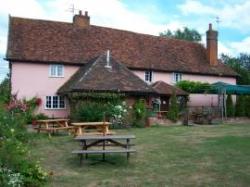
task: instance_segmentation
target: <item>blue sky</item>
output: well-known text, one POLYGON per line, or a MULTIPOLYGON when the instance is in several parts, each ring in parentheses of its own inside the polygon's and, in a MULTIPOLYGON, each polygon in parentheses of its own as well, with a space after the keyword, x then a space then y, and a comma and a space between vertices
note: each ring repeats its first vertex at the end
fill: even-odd
POLYGON ((8 64, 2 59, 5 55, 7 43, 8 21, 8 15, 31 18, 44 19, 71 22, 73 14, 69 9, 73 3, 76 9, 80 9, 84 11, 88 11, 91 18, 91 24, 116 28, 155 35, 162 31, 169 29, 174 30, 183 28, 184 26, 198 30, 203 35, 203 42, 205 45, 205 34, 209 23, 212 23, 214 28, 219 31, 219 53, 225 53, 232 56, 236 56, 242 52, 250 53, 250 0, 220 0, 216 1, 206 0, 121 0, 35 0, 0 0, 0 55, 1 59, 0 65, 0 81, 3 79, 8 71, 8 64), (221 23, 217 24, 215 17, 219 17, 221 23))

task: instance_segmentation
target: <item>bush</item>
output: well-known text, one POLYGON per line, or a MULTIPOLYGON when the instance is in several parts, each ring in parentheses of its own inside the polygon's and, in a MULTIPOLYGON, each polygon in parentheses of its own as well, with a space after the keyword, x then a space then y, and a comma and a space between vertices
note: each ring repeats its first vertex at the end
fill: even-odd
POLYGON ((235 115, 239 117, 246 116, 246 113, 245 108, 246 110, 245 101, 245 96, 241 95, 239 96, 237 96, 236 105, 235 115))
POLYGON ((248 117, 250 117, 250 96, 245 96, 245 115, 248 117))
POLYGON ((8 103, 10 98, 10 80, 8 75, 0 84, 0 103, 8 103))
POLYGON ((23 177, 20 173, 16 173, 13 171, 9 169, 5 168, 4 168, 0 166, 0 185, 3 186, 8 187, 23 186, 24 184, 23 177))
POLYGON ((1 181, 0 186, 40 186, 46 181, 47 177, 47 173, 42 170, 38 163, 32 160, 27 146, 26 144, 32 140, 30 136, 27 132, 25 127, 26 121, 25 116, 23 111, 14 112, 10 113, 5 111, 1 108, 0 117, 0 170, 0 177, 1 181))
POLYGON ((177 100, 175 92, 174 92, 171 97, 170 100, 170 105, 169 112, 167 114, 167 118, 175 122, 177 121, 179 112, 177 100))
POLYGON ((194 81, 190 81, 185 80, 181 81, 180 81, 175 85, 185 91, 186 91, 190 93, 203 93, 210 92, 212 90, 212 86, 208 83, 203 83, 194 81))
POLYGON ((84 121, 91 122, 107 120, 112 120, 113 123, 117 123, 113 125, 123 126, 126 122, 125 120, 128 113, 128 110, 125 102, 112 102, 114 103, 108 102, 103 102, 87 101, 81 103, 77 105, 76 109, 71 113, 71 119, 74 121, 84 121))
POLYGON ((139 127, 143 127, 145 126, 146 118, 146 112, 145 101, 142 99, 140 99, 136 101, 133 107, 133 125, 139 127))
POLYGON ((103 121, 106 114, 107 115, 109 113, 109 109, 108 104, 99 103, 95 102, 91 102, 87 101, 87 102, 82 103, 78 105, 76 110, 71 113, 71 117, 73 121, 85 121, 92 122, 99 121, 103 121))
POLYGON ((227 116, 229 117, 233 117, 235 115, 235 111, 233 103, 231 94, 228 94, 226 100, 226 108, 227 116))
POLYGON ((35 108, 41 104, 41 102, 40 98, 33 97, 32 99, 28 100, 19 100, 17 99, 17 95, 12 95, 10 101, 8 104, 6 108, 10 113, 15 114, 22 113, 24 115, 26 122, 26 124, 30 124, 32 121, 34 117, 33 111, 34 113, 35 108))

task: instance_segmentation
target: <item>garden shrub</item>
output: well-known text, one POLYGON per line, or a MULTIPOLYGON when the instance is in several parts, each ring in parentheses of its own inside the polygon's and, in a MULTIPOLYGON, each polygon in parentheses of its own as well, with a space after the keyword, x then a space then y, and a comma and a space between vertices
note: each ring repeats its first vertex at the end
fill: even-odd
POLYGON ((228 94, 226 100, 226 106, 227 116, 229 117, 233 117, 235 115, 235 111, 233 103, 231 94, 228 94))
POLYGON ((145 126, 146 118, 146 111, 147 113, 146 109, 145 102, 143 99, 140 99, 136 101, 133 107, 133 125, 139 127, 143 127, 145 126))
POLYGON ((239 117, 246 116, 246 110, 245 112, 246 107, 245 102, 245 96, 241 95, 239 96, 237 96, 236 103, 235 115, 239 117))
POLYGON ((245 115, 248 117, 250 117, 250 96, 245 96, 245 115))
POLYGON ((208 83, 204 83, 196 81, 192 81, 184 80, 183 81, 179 81, 176 85, 178 87, 185 91, 186 91, 190 93, 206 93, 211 91, 212 90, 212 86, 208 83))
POLYGON ((125 102, 118 101, 114 102, 100 102, 90 101, 86 101, 78 104, 74 111, 72 111, 71 115, 71 119, 74 121, 83 121, 90 122, 101 121, 105 120, 110 121, 116 126, 122 126, 126 125, 126 117, 128 113, 128 109, 125 102))
POLYGON ((71 117, 73 121, 86 121, 90 122, 99 121, 103 121, 106 114, 107 115, 109 113, 109 109, 107 104, 100 103, 87 101, 88 102, 84 102, 78 105, 76 110, 73 113, 72 111, 71 117))
POLYGON ((0 117, 0 180, 0 186, 42 186, 47 178, 47 173, 42 170, 38 163, 32 160, 28 149, 27 144, 32 140, 31 136, 27 132, 25 127, 26 123, 26 119, 24 113, 23 108, 17 108, 13 107, 10 113, 1 108, 0 117))
POLYGON ((22 113, 24 115, 26 122, 26 124, 28 124, 32 123, 32 121, 35 115, 34 116, 34 111, 36 107, 38 107, 41 103, 41 99, 39 98, 33 97, 33 98, 29 100, 23 99, 24 100, 19 100, 17 99, 17 95, 12 95, 10 101, 7 105, 6 109, 11 113, 13 114, 22 113))
POLYGON ((175 122, 177 121, 179 112, 178 105, 177 101, 176 94, 174 91, 172 95, 170 98, 170 103, 169 110, 167 114, 167 118, 175 122))
POLYGON ((3 103, 8 103, 10 98, 10 80, 8 75, 0 84, 0 104, 3 103))

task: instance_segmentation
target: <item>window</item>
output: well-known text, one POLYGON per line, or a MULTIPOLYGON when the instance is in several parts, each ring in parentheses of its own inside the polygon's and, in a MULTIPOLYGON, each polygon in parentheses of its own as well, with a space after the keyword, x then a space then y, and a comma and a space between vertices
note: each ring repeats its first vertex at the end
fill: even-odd
POLYGON ((46 96, 46 104, 45 108, 48 109, 65 109, 65 101, 64 97, 60 96, 46 96))
POLYGON ((148 82, 152 82, 152 71, 148 70, 146 71, 145 72, 145 81, 148 82))
POLYGON ((49 73, 50 77, 63 77, 64 75, 64 66, 62 65, 53 64, 49 66, 51 67, 50 68, 49 73))
POLYGON ((182 80, 182 74, 180 73, 173 73, 173 82, 176 83, 182 80))

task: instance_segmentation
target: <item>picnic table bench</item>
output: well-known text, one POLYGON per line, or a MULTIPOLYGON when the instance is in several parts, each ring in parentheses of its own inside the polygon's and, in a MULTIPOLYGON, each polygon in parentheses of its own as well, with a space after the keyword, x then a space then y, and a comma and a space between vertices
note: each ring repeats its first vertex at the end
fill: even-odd
POLYGON ((79 136, 75 138, 75 140, 80 142, 81 148, 80 150, 75 150, 71 153, 76 154, 80 156, 80 164, 82 164, 83 155, 85 155, 86 160, 88 158, 88 154, 102 154, 102 160, 105 161, 105 155, 107 154, 122 153, 126 153, 127 155, 127 160, 129 159, 130 155, 130 153, 134 153, 137 150, 130 148, 135 144, 131 144, 130 141, 131 139, 135 139, 135 135, 109 135, 107 136, 79 136), (93 150, 89 150, 89 148, 96 147, 100 146, 101 144, 102 149, 93 150), (106 149, 106 147, 112 147, 111 149, 106 149), (113 147, 119 147, 119 149, 114 149, 113 147))
POLYGON ((61 130, 65 130, 68 131, 72 129, 74 129, 74 127, 68 125, 69 119, 47 119, 45 120, 38 120, 36 121, 37 125, 38 126, 33 129, 36 129, 39 134, 41 132, 39 131, 44 131, 48 132, 48 133, 50 137, 52 132, 53 133, 57 132, 61 130))
POLYGON ((104 121, 102 122, 75 122, 70 124, 75 127, 75 132, 76 130, 75 135, 77 136, 81 136, 86 133, 86 130, 92 128, 93 130, 93 128, 97 130, 98 132, 94 134, 104 135, 111 134, 113 133, 109 131, 109 125, 112 123, 104 121))

